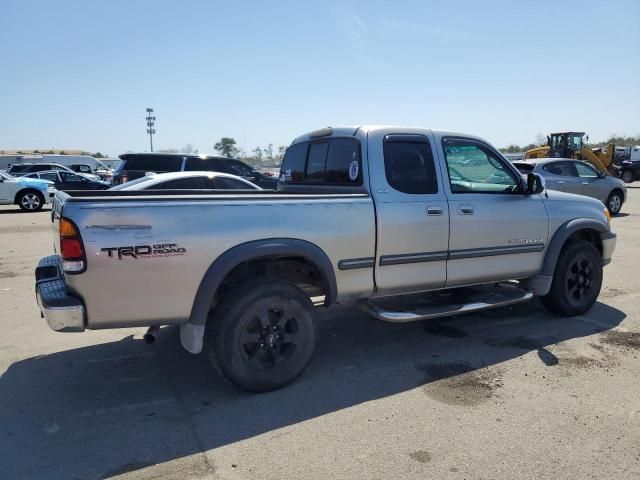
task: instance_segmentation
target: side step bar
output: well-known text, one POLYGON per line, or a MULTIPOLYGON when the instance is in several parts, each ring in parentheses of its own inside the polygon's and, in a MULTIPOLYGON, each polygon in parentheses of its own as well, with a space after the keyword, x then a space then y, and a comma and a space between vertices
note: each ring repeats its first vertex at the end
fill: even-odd
POLYGON ((510 305, 530 300, 534 296, 532 291, 524 289, 512 284, 503 283, 495 285, 446 290, 437 293, 414 295, 384 299, 362 301, 357 305, 361 310, 381 320, 394 323, 402 323, 458 315, 510 305))

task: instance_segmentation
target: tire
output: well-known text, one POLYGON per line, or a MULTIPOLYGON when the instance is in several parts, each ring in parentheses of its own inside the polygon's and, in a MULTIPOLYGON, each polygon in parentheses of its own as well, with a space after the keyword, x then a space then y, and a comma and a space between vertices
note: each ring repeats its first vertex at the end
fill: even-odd
POLYGON ((264 392, 277 389, 291 382, 302 373, 311 360, 315 349, 317 333, 313 315, 313 305, 307 295, 290 282, 277 279, 264 279, 237 286, 237 291, 231 293, 216 307, 207 327, 205 348, 212 364, 223 377, 234 385, 251 392, 264 392))
POLYGON ((623 198, 622 194, 619 190, 615 190, 611 192, 606 202, 606 206, 610 214, 613 216, 617 215, 620 211, 622 206, 623 198))
POLYGON ((567 244, 563 249, 558 259, 554 273, 550 292, 541 298, 543 305, 552 312, 565 316, 573 316, 583 314, 591 308, 597 299, 602 285, 602 261, 599 251, 592 243, 582 240, 578 240, 567 244))
POLYGON ((624 182, 627 183, 631 183, 635 180, 635 176, 633 172, 630 170, 624 170, 621 177, 624 182))
POLYGON ((35 190, 24 190, 18 194, 17 199, 17 203, 21 210, 26 211, 33 212, 41 210, 45 202, 44 196, 39 191, 35 190))

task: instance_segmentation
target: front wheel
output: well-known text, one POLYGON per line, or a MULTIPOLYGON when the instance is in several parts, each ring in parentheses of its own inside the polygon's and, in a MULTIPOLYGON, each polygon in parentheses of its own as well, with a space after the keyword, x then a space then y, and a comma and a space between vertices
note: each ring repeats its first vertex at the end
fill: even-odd
POLYGON ((564 247, 558 259, 549 293, 541 298, 543 305, 550 311, 566 316, 573 316, 585 313, 593 306, 600 292, 603 277, 602 272, 602 260, 599 252, 593 244, 583 240, 572 242, 564 247))
POLYGON ((613 191, 607 199, 606 206, 612 216, 616 215, 620 212, 623 200, 622 194, 618 191, 613 191))
POLYGON ((240 284, 216 308, 207 326, 206 350, 213 365, 223 377, 235 385, 252 392, 264 392, 279 388, 293 381, 308 365, 315 351, 316 329, 313 319, 313 306, 308 296, 293 284, 287 281, 276 279, 270 281, 264 280, 240 284))
POLYGON ((18 204, 20 208, 24 211, 37 211, 41 210, 45 202, 43 195, 39 192, 33 190, 29 190, 20 194, 18 200, 18 204))

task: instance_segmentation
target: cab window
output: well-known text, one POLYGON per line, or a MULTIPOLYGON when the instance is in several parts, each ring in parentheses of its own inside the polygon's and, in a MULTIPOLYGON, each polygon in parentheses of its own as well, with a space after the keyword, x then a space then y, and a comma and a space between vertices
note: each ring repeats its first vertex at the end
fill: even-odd
POLYGON ((426 138, 420 135, 388 135, 384 141, 384 158, 386 179, 390 186, 400 192, 411 194, 435 194, 438 190, 434 161, 430 145, 426 138))
POLYGON ((448 170, 450 186, 452 193, 491 193, 495 194, 510 193, 519 193, 521 189, 521 179, 506 165, 506 161, 488 147, 478 142, 460 139, 445 139, 442 143, 448 170))
POLYGON ((282 164, 280 174, 280 182, 293 184, 320 183, 331 185, 346 185, 350 186, 362 184, 362 170, 358 144, 355 139, 347 138, 330 138, 325 140, 298 143, 289 147, 286 151, 282 164))

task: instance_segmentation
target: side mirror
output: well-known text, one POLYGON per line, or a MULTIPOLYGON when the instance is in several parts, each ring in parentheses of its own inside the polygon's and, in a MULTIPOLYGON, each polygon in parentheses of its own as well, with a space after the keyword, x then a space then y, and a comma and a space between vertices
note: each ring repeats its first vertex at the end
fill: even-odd
POLYGON ((528 173, 526 178, 527 180, 527 189, 526 193, 530 195, 535 194, 539 194, 543 192, 545 188, 545 182, 542 176, 536 173, 528 173))
POLYGON ((598 173, 598 177, 601 178, 605 178, 607 176, 606 172, 603 172, 599 171, 598 173))

